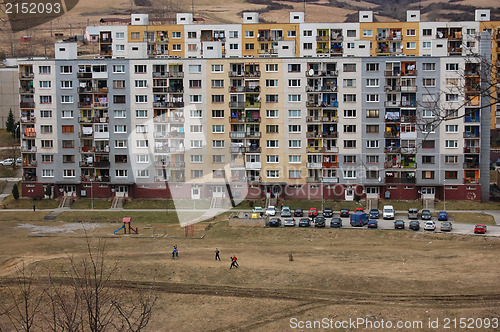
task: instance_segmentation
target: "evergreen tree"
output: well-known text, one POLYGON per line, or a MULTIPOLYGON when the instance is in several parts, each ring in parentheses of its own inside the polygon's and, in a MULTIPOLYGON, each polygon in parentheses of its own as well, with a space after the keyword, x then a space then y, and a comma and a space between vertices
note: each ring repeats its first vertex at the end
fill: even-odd
POLYGON ((49 184, 48 184, 45 189, 45 194, 50 200, 52 193, 52 186, 49 184))
POLYGON ((19 198, 19 192, 17 184, 14 184, 13 188, 12 189, 12 194, 15 200, 18 200, 19 198))
POLYGON ((10 109, 7 120, 5 124, 5 125, 7 132, 14 132, 15 128, 15 124, 16 126, 14 116, 12 110, 13 109, 10 109))

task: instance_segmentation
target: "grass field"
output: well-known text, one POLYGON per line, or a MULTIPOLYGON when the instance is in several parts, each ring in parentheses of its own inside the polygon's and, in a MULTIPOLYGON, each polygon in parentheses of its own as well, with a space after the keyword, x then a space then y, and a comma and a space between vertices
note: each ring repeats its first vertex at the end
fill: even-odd
MULTIPOLYGON (((108 259, 119 261, 114 277, 136 287, 156 279, 156 293, 159 299, 147 331, 223 331, 234 330, 281 331, 290 330, 290 319, 311 320, 326 317, 341 320, 359 317, 370 317, 377 320, 421 320, 427 322, 429 318, 497 317, 500 292, 496 284, 500 270, 500 239, 477 236, 400 231, 314 229, 230 228, 222 216, 216 222, 195 224, 194 239, 184 237, 184 230, 171 219, 164 223, 168 237, 155 239, 151 237, 154 225, 149 229, 146 220, 137 221, 140 231, 139 235, 112 235, 119 224, 106 222, 114 215, 105 213, 100 220, 91 218, 97 227, 87 227, 87 234, 95 244, 98 238, 105 239, 108 250, 108 259), (229 255, 237 255, 241 268, 230 270, 229 255), (179 247, 179 260, 169 258, 173 244, 179 247), (222 262, 213 261, 216 246, 221 252, 222 262), (481 280, 481 288, 477 287, 477 280, 481 280), (293 261, 289 261, 289 254, 293 254, 293 261)), ((53 276, 65 276, 69 256, 79 257, 85 250, 86 241, 83 230, 78 230, 73 223, 32 221, 30 225, 19 228, 17 221, 5 221, 0 236, 0 279, 12 276, 16 268, 24 261, 30 270, 43 278, 49 270, 53 276), (57 232, 57 228, 71 227, 76 230, 72 232, 57 232)), ((60 216, 74 216, 76 212, 68 212, 60 216)), ((0 324, 6 323, 1 316, 0 324)))
POLYGON ((15 200, 11 194, 3 200, 0 205, 4 208, 9 209, 32 209, 33 205, 36 205, 36 209, 54 209, 58 207, 59 203, 57 200, 51 199, 35 200, 27 198, 22 198, 15 200))
POLYGON ((86 198, 80 198, 71 204, 70 208, 73 209, 91 209, 93 204, 93 209, 109 209, 111 206, 111 201, 107 199, 93 199, 93 200, 86 198))

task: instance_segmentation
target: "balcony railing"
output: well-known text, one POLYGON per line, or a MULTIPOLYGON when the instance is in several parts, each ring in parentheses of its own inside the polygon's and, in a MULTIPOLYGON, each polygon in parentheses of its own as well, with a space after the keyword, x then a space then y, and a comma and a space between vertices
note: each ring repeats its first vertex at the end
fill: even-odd
POLYGON ((37 148, 36 146, 28 147, 21 146, 21 152, 26 153, 35 153, 37 152, 37 148))
POLYGON ((32 117, 28 118, 24 117, 21 117, 21 123, 35 123, 36 121, 36 117, 32 117))
POLYGON ((466 169, 479 169, 480 166, 478 162, 466 162, 463 164, 463 168, 466 169))
POLYGON ((464 180, 464 184, 479 184, 479 180, 481 179, 477 178, 469 178, 465 177, 464 180))
POLYGON ((400 162, 388 161, 386 162, 384 162, 384 168, 399 168, 401 167, 401 163, 400 162))
POLYGON ((95 168, 109 168, 110 166, 110 161, 96 161, 95 164, 95 168))
POLYGON ((464 132, 463 135, 464 138, 479 138, 480 136, 480 134, 476 132, 464 132))
POLYGON ((321 169, 323 166, 321 162, 315 162, 317 163, 309 162, 307 164, 307 168, 317 169, 321 169))
POLYGON ((476 146, 473 146, 469 147, 464 147, 464 153, 470 153, 479 154, 480 152, 480 147, 476 146))
POLYGON ((31 160, 33 161, 23 161, 23 167, 29 168, 30 167, 37 167, 37 161, 35 160, 31 160))
POLYGON ((23 108, 28 108, 30 109, 35 107, 35 103, 33 102, 20 102, 20 108, 25 109, 23 108))
POLYGON ((245 108, 245 102, 230 102, 229 105, 230 108, 237 109, 241 109, 245 108))
POLYGON ((25 182, 37 182, 37 176, 25 175, 22 177, 22 181, 25 182))
POLYGON ((153 102, 153 107, 156 108, 180 108, 184 107, 184 102, 153 102))
POLYGON ((245 75, 246 74, 242 71, 230 71, 229 73, 229 77, 244 77, 245 75))
POLYGON ((307 177, 307 183, 321 183, 321 178, 319 177, 307 177))
POLYGON ((260 117, 256 118, 250 117, 231 117, 229 118, 231 123, 259 123, 261 122, 261 118, 260 117))
POLYGON ((92 168, 94 167, 94 163, 92 162, 84 161, 80 161, 79 163, 79 167, 84 168, 92 168))
POLYGON ((184 73, 182 72, 153 72, 153 78, 182 78, 184 77, 184 73))

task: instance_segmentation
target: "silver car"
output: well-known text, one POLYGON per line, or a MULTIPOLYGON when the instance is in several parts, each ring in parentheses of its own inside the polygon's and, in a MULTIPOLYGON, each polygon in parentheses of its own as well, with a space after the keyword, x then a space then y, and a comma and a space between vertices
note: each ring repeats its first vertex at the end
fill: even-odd
POLYGON ((444 231, 448 232, 452 231, 452 223, 448 221, 443 221, 441 224, 440 230, 444 232, 444 231))
POLYGON ((295 225, 295 220, 292 218, 288 218, 284 219, 284 226, 287 227, 294 227, 295 225))

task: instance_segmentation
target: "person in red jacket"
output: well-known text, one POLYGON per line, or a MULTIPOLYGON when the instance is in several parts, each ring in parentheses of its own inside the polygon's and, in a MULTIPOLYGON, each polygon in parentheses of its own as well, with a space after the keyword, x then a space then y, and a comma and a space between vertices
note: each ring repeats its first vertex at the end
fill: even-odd
POLYGON ((231 270, 232 268, 233 267, 238 268, 239 266, 239 264, 237 262, 237 258, 234 254, 232 258, 231 256, 231 260, 232 262, 230 268, 231 270))

